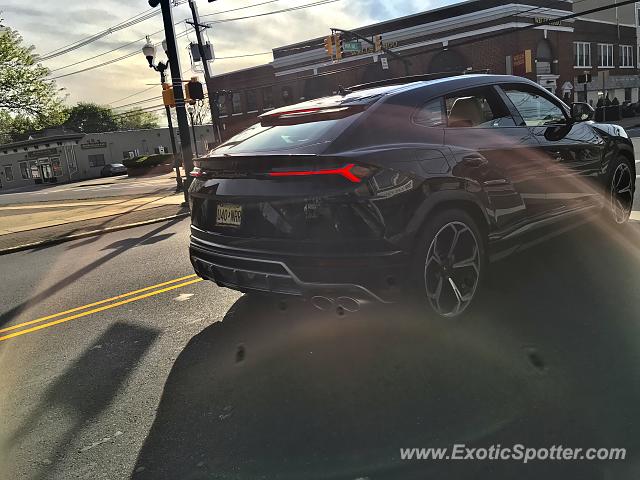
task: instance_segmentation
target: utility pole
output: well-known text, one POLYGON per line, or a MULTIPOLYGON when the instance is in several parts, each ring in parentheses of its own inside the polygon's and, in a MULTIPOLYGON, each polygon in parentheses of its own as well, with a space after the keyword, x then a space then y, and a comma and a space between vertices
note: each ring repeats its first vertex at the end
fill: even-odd
POLYGON ((162 11, 166 42, 171 74, 173 91, 175 100, 183 163, 186 174, 186 184, 184 190, 185 202, 188 202, 188 192, 191 182, 191 178, 189 174, 193 169, 193 158, 189 128, 189 123, 185 106, 181 72, 176 39, 175 35, 173 18, 171 0, 149 0, 149 6, 154 7, 160 4, 162 11))
POLYGON ((222 139, 219 124, 217 100, 218 96, 216 93, 211 91, 211 76, 208 62, 206 58, 204 45, 202 40, 201 27, 208 28, 200 23, 197 6, 195 0, 189 0, 189 4, 192 14, 193 22, 192 24, 195 30, 200 57, 203 65, 203 70, 208 94, 208 98, 211 114, 212 124, 216 130, 219 143, 222 143, 222 139))
MULTIPOLYGON (((165 105, 165 109, 166 113, 171 142, 172 152, 174 159, 176 175, 176 181, 177 183, 176 192, 183 190, 183 184, 182 177, 180 171, 180 166, 178 160, 178 153, 175 138, 175 133, 173 127, 172 117, 171 112, 171 108, 169 105, 165 105)), ((166 76, 163 70, 161 73, 161 81, 163 85, 166 81, 166 76)))

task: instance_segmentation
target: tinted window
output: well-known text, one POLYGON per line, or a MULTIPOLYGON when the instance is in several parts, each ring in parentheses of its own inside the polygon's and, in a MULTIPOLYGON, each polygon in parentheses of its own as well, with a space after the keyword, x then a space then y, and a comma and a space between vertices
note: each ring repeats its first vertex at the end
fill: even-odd
POLYGON ((347 119, 343 119, 319 121, 289 125, 263 126, 258 123, 232 138, 215 150, 215 153, 231 152, 236 153, 260 151, 269 151, 293 149, 299 147, 322 143, 327 143, 335 139, 344 127, 338 125, 350 123, 352 118, 359 115, 354 115, 347 119))
POLYGON ((520 115, 525 122, 527 126, 542 126, 566 123, 566 118, 564 113, 561 108, 546 98, 535 92, 520 88, 506 87, 504 91, 514 105, 520 115))
POLYGON ((484 128, 515 126, 515 122, 506 108, 494 91, 488 88, 481 88, 458 92, 449 95, 445 98, 445 102, 447 117, 447 123, 449 128, 463 128, 467 127, 484 128))
POLYGON ((444 125, 441 99, 438 98, 427 103, 418 111, 414 118, 414 122, 423 126, 432 127, 440 126, 444 125))

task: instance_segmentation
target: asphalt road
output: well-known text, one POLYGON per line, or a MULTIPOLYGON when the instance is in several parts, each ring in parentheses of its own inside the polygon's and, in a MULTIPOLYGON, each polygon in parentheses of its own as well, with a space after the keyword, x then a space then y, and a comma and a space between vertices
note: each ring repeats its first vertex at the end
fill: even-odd
POLYGON ((280 303, 255 296, 244 296, 193 277, 187 255, 188 220, 156 224, 0 257, 3 285, 0 302, 0 479, 264 479, 531 478, 629 479, 640 477, 640 288, 640 221, 619 232, 602 223, 582 228, 493 265, 477 311, 462 321, 447 322, 428 317, 410 305, 368 306, 357 313, 342 316, 319 312, 303 302, 280 303), (450 447, 454 442, 483 447, 521 443, 528 446, 619 447, 628 449, 625 461, 539 462, 525 466, 514 462, 447 462, 399 460, 400 447, 450 447))
POLYGON ((246 479, 546 478, 615 479, 638 478, 640 471, 640 326, 639 322, 640 226, 637 222, 621 233, 601 226, 583 228, 494 265, 477 312, 462 321, 447 322, 429 318, 409 306, 370 306, 353 315, 327 314, 295 301, 284 304, 239 294, 193 278, 186 253, 188 220, 131 229, 50 247, 0 257, 4 288, 0 290, 0 412, 0 470, 2 478, 15 479, 246 479), (523 444, 532 446, 627 447, 627 460, 605 462, 538 462, 524 468, 518 463, 400 461, 400 447, 448 447, 457 442, 477 446, 523 444))
POLYGON ((26 187, 10 190, 0 190, 0 205, 58 201, 80 199, 91 199, 122 196, 136 196, 148 194, 160 194, 174 191, 176 186, 175 173, 149 177, 134 177, 120 176, 87 180, 79 182, 58 185, 52 184, 26 187))

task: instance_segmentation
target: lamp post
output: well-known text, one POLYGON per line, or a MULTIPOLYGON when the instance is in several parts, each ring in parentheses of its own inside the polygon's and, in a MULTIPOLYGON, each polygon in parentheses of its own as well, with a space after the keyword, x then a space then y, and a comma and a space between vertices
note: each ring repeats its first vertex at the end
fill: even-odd
POLYGON ((195 156, 199 157, 195 127, 194 120, 194 114, 195 110, 193 106, 194 105, 188 105, 187 108, 188 113, 190 117, 191 123, 192 135, 194 144, 195 156))
POLYGON ((189 174, 193 168, 193 159, 189 129, 188 118, 185 107, 185 101, 182 82, 182 77, 174 25, 171 0, 148 0, 149 5, 153 8, 160 6, 161 8, 164 27, 166 43, 166 50, 169 61, 171 76, 171 81, 175 102, 176 113, 180 138, 183 165, 187 173, 184 190, 185 200, 188 204, 189 196, 189 187, 191 183, 191 178, 189 174))
MULTIPOLYGON (((180 171, 180 162, 178 161, 179 155, 177 150, 171 114, 171 110, 169 105, 165 105, 165 108, 170 136, 172 151, 174 158, 174 164, 176 176, 176 192, 183 191, 183 183, 180 171)), ((144 54, 148 61, 151 68, 160 73, 161 83, 163 86, 166 82, 166 77, 165 72, 168 67, 168 62, 159 62, 154 65, 154 61, 156 50, 150 39, 147 35, 147 42, 142 49, 144 54)), ((166 53, 166 41, 162 41, 162 45, 166 53)))

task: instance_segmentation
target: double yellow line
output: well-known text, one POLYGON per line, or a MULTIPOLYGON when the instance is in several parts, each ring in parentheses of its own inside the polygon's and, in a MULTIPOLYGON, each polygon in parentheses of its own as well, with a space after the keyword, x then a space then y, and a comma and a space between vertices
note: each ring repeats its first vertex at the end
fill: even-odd
POLYGON ((83 317, 106 310, 186 286, 200 282, 202 279, 193 274, 164 282, 95 302, 50 315, 42 317, 5 328, 0 329, 0 341, 4 341, 19 336, 30 333, 83 317), (58 317, 63 317, 53 321, 42 323, 58 317), (80 312, 72 315, 64 316, 75 312, 80 312), (6 332, 12 332, 5 335, 1 335, 6 332), (31 325, 37 325, 27 329, 31 325))

